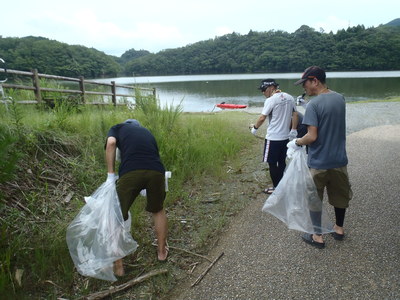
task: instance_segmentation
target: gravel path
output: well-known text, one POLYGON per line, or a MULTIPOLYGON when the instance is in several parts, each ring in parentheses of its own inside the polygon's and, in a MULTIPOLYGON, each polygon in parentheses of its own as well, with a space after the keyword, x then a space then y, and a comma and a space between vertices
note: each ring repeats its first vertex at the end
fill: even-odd
MULTIPOLYGON (((170 295, 169 299, 183 300, 264 299, 400 299, 399 279, 400 273, 400 227, 398 223, 400 211, 399 199, 400 191, 400 158, 399 154, 400 144, 400 103, 348 104, 347 124, 349 134, 347 144, 349 163, 348 170, 353 187, 354 195, 347 213, 345 223, 346 239, 340 242, 327 235, 325 239, 328 246, 324 249, 316 249, 306 244, 301 240, 299 232, 288 230, 285 225, 271 215, 260 211, 266 199, 264 193, 250 200, 248 207, 233 220, 229 228, 208 256, 214 258, 224 251, 224 256, 216 263, 199 284, 191 288, 190 285, 209 264, 201 265, 187 283, 180 286, 174 296, 170 295)), ((333 218, 332 208, 328 206, 329 215, 333 218)), ((260 153, 255 153, 251 159, 258 157, 260 153)))

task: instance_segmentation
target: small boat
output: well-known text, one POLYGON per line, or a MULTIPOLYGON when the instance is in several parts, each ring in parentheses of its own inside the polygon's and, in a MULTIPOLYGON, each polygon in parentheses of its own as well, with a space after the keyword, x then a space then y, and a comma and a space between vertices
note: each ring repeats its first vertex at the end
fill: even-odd
POLYGON ((218 107, 224 109, 242 109, 247 107, 247 105, 234 104, 230 104, 223 102, 222 103, 215 105, 218 107))

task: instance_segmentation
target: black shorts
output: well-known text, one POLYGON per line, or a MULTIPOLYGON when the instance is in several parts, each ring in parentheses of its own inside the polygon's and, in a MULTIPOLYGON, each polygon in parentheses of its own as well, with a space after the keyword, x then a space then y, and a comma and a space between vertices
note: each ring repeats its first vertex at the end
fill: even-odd
POLYGON ((287 145, 289 141, 290 140, 275 141, 267 140, 266 138, 265 142, 263 156, 263 160, 261 161, 265 162, 275 164, 275 163, 285 161, 286 157, 287 149, 287 145))
POLYGON ((141 190, 146 189, 147 201, 146 210, 153 213, 156 213, 162 210, 166 194, 165 189, 165 174, 154 170, 135 170, 125 174, 117 181, 116 186, 119 199, 124 220, 128 220, 128 213, 131 206, 141 190))

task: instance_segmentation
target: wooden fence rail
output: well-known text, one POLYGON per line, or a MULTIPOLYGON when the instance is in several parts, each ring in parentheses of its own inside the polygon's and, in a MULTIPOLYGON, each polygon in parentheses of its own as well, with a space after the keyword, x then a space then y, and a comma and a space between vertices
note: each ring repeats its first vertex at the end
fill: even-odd
MULTIPOLYGON (((134 97, 134 93, 135 89, 139 89, 141 91, 150 92, 156 97, 156 88, 147 88, 116 84, 114 80, 109 83, 103 83, 89 80, 85 80, 82 76, 78 78, 51 75, 38 73, 36 69, 30 72, 0 68, 0 72, 7 74, 12 74, 30 77, 32 81, 32 86, 7 83, 3 81, 3 83, 0 82, 0 89, 3 88, 29 90, 33 91, 35 95, 35 100, 25 100, 17 101, 18 103, 27 104, 32 104, 41 103, 47 99, 42 97, 42 92, 56 92, 66 94, 75 94, 80 95, 81 101, 84 104, 109 104, 102 102, 87 102, 86 96, 89 95, 111 96, 113 106, 120 105, 125 105, 125 103, 117 103, 117 97, 134 97), (74 82, 79 84, 79 90, 46 88, 40 86, 40 79, 42 78, 51 79, 59 81, 65 81, 74 82), (86 89, 87 84, 94 85, 110 87, 110 92, 91 91, 86 89), (130 94, 117 93, 117 88, 124 88, 133 92, 130 94)), ((0 99, 3 102, 7 100, 0 99)))

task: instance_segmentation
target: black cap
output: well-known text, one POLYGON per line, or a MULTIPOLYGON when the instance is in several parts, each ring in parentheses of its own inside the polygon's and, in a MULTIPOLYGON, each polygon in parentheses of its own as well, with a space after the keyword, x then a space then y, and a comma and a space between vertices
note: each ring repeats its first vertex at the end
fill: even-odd
POLYGON ((278 82, 277 84, 274 79, 264 79, 266 80, 262 80, 259 88, 257 88, 263 91, 265 91, 268 87, 272 85, 273 86, 277 86, 275 87, 279 86, 278 82))
POLYGON ((312 66, 308 68, 307 68, 302 75, 301 79, 294 83, 295 85, 299 85, 305 82, 306 80, 315 78, 319 80, 320 82, 325 83, 326 77, 325 71, 319 67, 317 66, 312 66))

